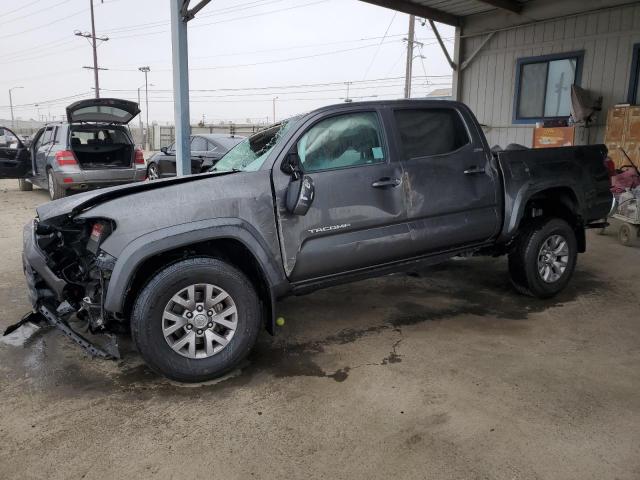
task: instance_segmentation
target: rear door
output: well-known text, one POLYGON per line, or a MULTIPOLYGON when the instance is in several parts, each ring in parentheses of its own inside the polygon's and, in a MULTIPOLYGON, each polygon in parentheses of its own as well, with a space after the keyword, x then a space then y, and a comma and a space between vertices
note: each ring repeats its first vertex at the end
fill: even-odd
POLYGON ((24 178, 31 169, 31 157, 28 149, 13 131, 5 127, 0 127, 0 178, 6 179, 19 178, 24 178))
POLYGON ((47 126, 37 140, 32 150, 33 154, 35 157, 35 162, 37 170, 40 175, 46 175, 46 171, 48 158, 48 155, 54 143, 55 137, 55 126, 47 126))
POLYGON ((192 138, 191 145, 191 154, 192 174, 201 173, 202 167, 204 163, 209 147, 208 141, 203 137, 197 135, 192 138))
POLYGON ((434 107, 410 106, 403 108, 395 108, 393 114, 397 140, 406 177, 407 214, 414 241, 413 252, 418 255, 451 249, 488 240, 499 231, 498 191, 500 187, 499 175, 488 151, 468 112, 461 110, 454 104, 448 106, 441 103, 434 107))

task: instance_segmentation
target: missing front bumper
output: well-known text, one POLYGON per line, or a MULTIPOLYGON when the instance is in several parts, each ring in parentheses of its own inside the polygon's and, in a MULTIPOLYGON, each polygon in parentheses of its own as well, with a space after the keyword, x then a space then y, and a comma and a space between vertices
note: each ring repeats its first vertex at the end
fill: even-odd
POLYGON ((45 306, 40 306, 37 311, 32 312, 26 315, 17 323, 8 327, 3 334, 5 336, 10 334, 25 324, 29 322, 36 324, 45 323, 60 330, 66 336, 85 350, 90 356, 105 359, 119 359, 121 358, 116 335, 107 333, 101 334, 106 338, 106 342, 102 346, 92 342, 82 335, 71 328, 68 323, 63 320, 55 313, 45 306))

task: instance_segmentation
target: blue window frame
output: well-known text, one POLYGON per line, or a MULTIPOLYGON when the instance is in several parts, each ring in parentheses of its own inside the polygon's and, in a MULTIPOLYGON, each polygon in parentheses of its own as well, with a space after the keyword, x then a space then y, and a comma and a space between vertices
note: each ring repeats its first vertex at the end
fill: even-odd
POLYGON ((627 102, 633 105, 637 105, 640 100, 640 44, 635 44, 633 49, 633 53, 631 71, 631 76, 629 84, 629 89, 627 102))
POLYGON ((513 110, 513 123, 520 124, 548 120, 561 120, 566 119, 570 116, 571 98, 571 84, 580 85, 581 79, 584 51, 557 54, 523 58, 517 60, 515 94, 513 110))

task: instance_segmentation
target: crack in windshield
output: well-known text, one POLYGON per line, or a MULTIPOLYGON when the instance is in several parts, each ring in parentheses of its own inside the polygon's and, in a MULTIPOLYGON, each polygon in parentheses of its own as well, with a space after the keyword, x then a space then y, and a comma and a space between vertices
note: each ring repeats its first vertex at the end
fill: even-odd
POLYGON ((222 157, 209 171, 212 172, 228 172, 255 171, 259 169, 273 149, 278 143, 283 136, 291 127, 299 117, 295 117, 276 124, 275 124, 255 134, 239 143, 222 157))

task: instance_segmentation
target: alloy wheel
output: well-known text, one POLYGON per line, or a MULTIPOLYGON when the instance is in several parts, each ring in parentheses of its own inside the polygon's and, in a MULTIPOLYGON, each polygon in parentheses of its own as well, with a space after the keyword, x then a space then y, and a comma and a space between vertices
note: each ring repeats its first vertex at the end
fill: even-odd
POLYGON ((537 265, 539 274, 542 280, 547 283, 556 283, 562 276, 567 268, 569 260, 569 247, 567 241, 562 235, 555 234, 548 237, 542 245, 539 251, 537 265))
POLYGON ((236 332, 238 321, 237 307, 233 299, 224 289, 212 284, 194 284, 182 289, 173 295, 163 310, 162 326, 164 338, 170 347, 177 353, 187 358, 196 359, 208 358, 217 354, 225 348, 231 340, 236 332))

